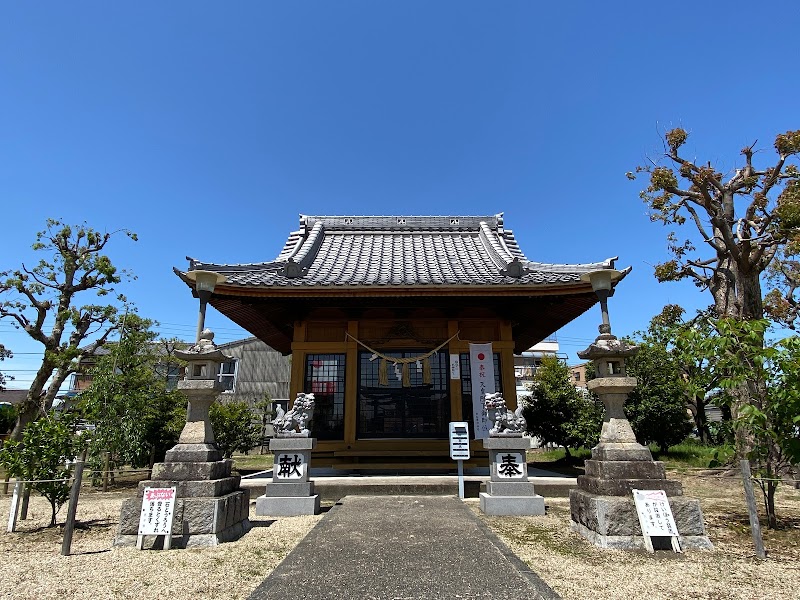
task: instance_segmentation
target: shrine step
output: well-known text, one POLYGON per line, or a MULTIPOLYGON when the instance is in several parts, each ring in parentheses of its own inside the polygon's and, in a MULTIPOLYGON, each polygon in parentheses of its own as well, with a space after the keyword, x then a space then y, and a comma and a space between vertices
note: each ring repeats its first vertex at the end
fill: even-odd
MULTIPOLYGON (((323 500, 336 501, 347 495, 458 495, 458 477, 454 474, 380 474, 376 471, 365 470, 361 473, 341 474, 337 470, 312 468, 311 479, 315 485, 315 493, 319 494, 323 500)), ((574 477, 566 477, 532 468, 529 472, 530 480, 534 483, 535 493, 546 497, 568 497, 570 488, 577 485, 574 477)), ((478 498, 480 490, 485 492, 483 483, 489 479, 488 470, 484 474, 465 474, 465 497, 478 498)), ((272 480, 271 472, 242 478, 241 486, 251 488, 253 497, 262 494, 266 483, 272 480)))

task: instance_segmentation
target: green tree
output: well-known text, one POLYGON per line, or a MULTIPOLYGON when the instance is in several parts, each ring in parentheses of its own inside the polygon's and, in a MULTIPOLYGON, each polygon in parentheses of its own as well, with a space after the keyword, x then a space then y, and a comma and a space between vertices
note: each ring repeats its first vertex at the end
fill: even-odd
MULTIPOLYGON (((753 158, 767 156, 755 150, 755 143, 741 150, 743 160, 739 167, 726 174, 711 164, 687 158, 681 151, 689 136, 683 128, 675 128, 664 134, 664 161, 637 168, 636 173, 649 173, 649 186, 640 194, 650 209, 650 219, 671 226, 683 226, 687 221, 695 227, 682 237, 672 230, 667 237, 672 259, 656 266, 655 274, 659 281, 691 280, 699 287, 711 293, 717 317, 756 320, 764 318, 762 279, 770 265, 791 244, 800 240, 800 171, 794 163, 800 150, 800 131, 789 131, 776 137, 774 147, 777 157, 768 164, 756 165, 753 158)), ((746 381, 732 391, 735 414, 754 392, 746 381)), ((746 430, 739 428, 737 432, 737 450, 740 455, 746 453, 750 444, 746 430)), ((628 173, 628 178, 635 179, 636 174, 628 173)))
POLYGON ((250 409, 247 403, 242 401, 221 403, 217 401, 210 406, 210 418, 216 443, 225 458, 230 458, 234 452, 247 453, 259 443, 259 432, 258 419, 254 412, 250 409))
MULTIPOLYGON (((0 362, 8 358, 12 358, 13 356, 12 352, 6 349, 6 347, 0 342, 0 362)), ((8 381, 13 380, 13 376, 9 376, 0 371, 0 391, 4 390, 5 386, 8 381)))
POLYGON ((567 365, 557 358, 545 356, 535 374, 531 395, 524 403, 523 414, 527 422, 527 429, 530 434, 539 438, 544 444, 553 443, 564 447, 568 458, 570 455, 569 448, 594 445, 598 441, 602 424, 603 413, 593 400, 576 389, 572 381, 571 371, 567 365))
MULTIPOLYGON (((724 389, 736 389, 746 382, 751 393, 733 416, 735 422, 746 427, 751 434, 752 443, 747 456, 763 494, 769 528, 778 527, 775 506, 775 493, 782 478, 793 471, 800 463, 800 338, 791 337, 774 344, 764 344, 763 340, 769 324, 767 320, 742 321, 734 319, 720 319, 714 322, 718 335, 711 337, 703 337, 695 342, 705 351, 713 369, 718 373, 720 386, 724 389)), ((698 332, 688 331, 686 336, 699 336, 698 332)))
POLYGON ((12 429, 16 421, 17 416, 15 407, 7 404, 0 405, 0 434, 6 434, 12 429))
POLYGON ((682 384, 681 369, 673 355, 662 345, 644 340, 639 342, 639 350, 636 356, 628 359, 628 372, 638 380, 638 385, 629 395, 625 407, 626 414, 639 442, 646 444, 654 443, 658 445, 661 452, 666 452, 670 446, 680 443, 691 433, 693 425, 687 410, 685 389, 682 384))
MULTIPOLYGON (((767 272, 767 280, 773 287, 765 297, 765 311, 770 318, 793 331, 797 329, 800 316, 800 240, 792 239, 779 252, 767 272)), ((800 195, 800 190, 795 186, 795 193, 800 195)))
POLYGON ((152 321, 131 313, 126 315, 119 341, 108 344, 109 353, 99 358, 92 372, 91 386, 79 395, 79 406, 87 420, 95 425, 89 451, 89 462, 94 470, 100 467, 103 452, 111 452, 114 461, 136 467, 146 466, 153 461, 163 460, 165 452, 176 443, 185 421, 186 398, 180 393, 167 388, 167 379, 156 370, 162 359, 152 321))
MULTIPOLYGON (((711 432, 706 416, 706 409, 713 391, 718 388, 713 371, 709 367, 708 361, 701 350, 694 345, 691 341, 716 334, 711 322, 713 310, 699 311, 696 316, 688 321, 683 320, 684 309, 678 305, 668 304, 651 320, 646 333, 640 334, 643 343, 663 349, 668 355, 670 365, 678 370, 671 375, 670 386, 677 385, 682 389, 701 441, 707 443, 711 441, 711 432), (690 328, 698 332, 697 336, 682 336, 682 332, 690 328)), ((632 364, 637 365, 635 359, 632 364)), ((677 401, 675 410, 677 415, 677 401)))
POLYGON ((81 437, 76 435, 76 418, 72 415, 51 413, 25 427, 21 441, 7 441, 0 452, 0 463, 10 476, 23 480, 35 482, 30 486, 50 502, 52 511, 50 526, 55 526, 58 509, 68 500, 71 486, 67 480, 72 475, 65 461, 74 459, 82 449, 83 441, 81 437))
MULTIPOLYGON (((43 358, 19 411, 12 439, 19 440, 26 425, 48 411, 60 387, 77 366, 81 358, 103 344, 115 327, 118 307, 126 298, 116 294, 114 286, 127 277, 125 272, 119 272, 105 253, 105 249, 113 234, 100 232, 85 224, 73 227, 59 220, 48 219, 44 230, 39 232, 32 247, 46 256, 34 266, 0 272, 0 319, 7 319, 43 346, 43 358), (107 302, 108 298, 115 298, 115 303, 77 305, 78 300, 92 293, 107 302), (93 344, 85 345, 86 340, 93 340, 93 344)), ((135 240, 135 235, 123 229, 125 235, 135 240)))

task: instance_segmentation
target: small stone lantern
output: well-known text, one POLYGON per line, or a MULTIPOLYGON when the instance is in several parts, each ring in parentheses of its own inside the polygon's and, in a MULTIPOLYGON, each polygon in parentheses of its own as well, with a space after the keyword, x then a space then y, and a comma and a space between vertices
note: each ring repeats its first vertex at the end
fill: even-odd
POLYGON ((186 375, 185 379, 178 382, 178 389, 188 397, 187 421, 180 435, 177 445, 167 452, 166 461, 219 461, 222 457, 216 445, 209 415, 210 406, 218 395, 224 390, 218 378, 219 367, 221 363, 231 360, 229 356, 217 349, 213 342, 214 333, 210 330, 204 328, 197 343, 186 351, 175 350, 175 356, 187 362, 186 375))
POLYGON ((598 395, 604 406, 605 414, 599 444, 593 450, 591 457, 614 460, 651 460, 652 456, 648 449, 639 444, 624 411, 624 404, 628 395, 637 385, 637 378, 627 376, 626 359, 638 353, 638 347, 624 340, 619 340, 610 333, 603 333, 586 350, 577 353, 580 358, 593 361, 597 377, 587 383, 587 388, 598 395))

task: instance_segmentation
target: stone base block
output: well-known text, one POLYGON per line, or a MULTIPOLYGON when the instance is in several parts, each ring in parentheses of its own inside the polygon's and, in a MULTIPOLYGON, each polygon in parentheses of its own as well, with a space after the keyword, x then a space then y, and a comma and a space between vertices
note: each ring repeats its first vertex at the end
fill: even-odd
POLYGON ((604 479, 582 475, 577 478, 579 488, 589 493, 606 496, 619 496, 626 497, 631 495, 633 489, 650 490, 664 490, 668 496, 682 496, 682 483, 673 480, 644 478, 604 479))
POLYGON ((312 450, 316 448, 316 438, 303 437, 299 436, 290 436, 288 437, 276 437, 270 440, 269 448, 271 452, 303 450, 312 450))
MULTIPOLYGON (((178 535, 172 537, 171 547, 180 549, 187 548, 216 546, 222 543, 234 541, 240 538, 252 528, 249 518, 217 533, 210 534, 178 535)), ((114 540, 114 546, 127 547, 136 547, 138 535, 121 534, 114 540)), ((145 536, 143 549, 163 549, 164 536, 145 536)))
POLYGON ((178 498, 200 497, 218 497, 223 496, 235 491, 239 488, 241 478, 237 475, 220 479, 199 481, 189 481, 149 480, 140 482, 138 488, 138 496, 141 501, 145 487, 176 487, 176 493, 178 498))
POLYGON ((615 443, 602 443, 592 449, 592 459, 604 461, 653 461, 652 454, 648 448, 636 443, 615 443))
POLYGON ((320 500, 319 495, 308 496, 304 497, 272 497, 265 495, 256 499, 256 515, 261 516, 287 516, 314 515, 320 513, 320 500))
POLYGON ((266 485, 265 496, 270 497, 293 497, 314 496, 314 482, 271 482, 266 485))
POLYGON ((224 478, 230 476, 233 461, 229 459, 213 462, 173 462, 157 463, 153 466, 152 475, 153 480, 188 481, 211 480, 224 478))
MULTIPOLYGON (((632 496, 606 496, 594 494, 581 489, 571 489, 570 494, 570 503, 572 528, 600 547, 626 548, 630 545, 644 547, 641 528, 632 496)), ((713 548, 706 534, 699 500, 682 496, 668 497, 682 546, 694 548, 713 548)))
POLYGON ((544 499, 541 495, 525 496, 495 496, 485 493, 480 493, 480 507, 481 511, 488 515, 497 516, 511 516, 544 515, 545 511, 544 499))
POLYGON ((222 460, 222 455, 218 448, 214 444, 198 443, 179 443, 171 449, 166 452, 165 459, 165 463, 182 462, 214 462, 222 460))
POLYGON ((485 439, 484 440, 484 448, 490 450, 507 451, 514 450, 524 452, 530 448, 530 440, 519 434, 502 436, 491 436, 485 439))
MULTIPOLYGON (((646 550, 643 536, 613 536, 601 535, 576 522, 571 521, 571 529, 585 538, 598 547, 623 550, 646 550)), ((713 545, 707 536, 689 536, 679 535, 679 542, 682 549, 701 550, 714 550, 713 545)))
POLYGON ((657 461, 609 461, 585 460, 585 475, 602 479, 666 479, 666 474, 663 462, 657 461))
MULTIPOLYGON (((220 497, 177 498, 175 504, 173 527, 173 533, 191 536, 203 534, 215 534, 220 535, 227 530, 240 524, 249 530, 249 490, 241 489, 220 497)), ((141 497, 127 499, 123 503, 120 516, 119 535, 137 535, 142 503, 141 497)))
POLYGON ((490 481, 486 483, 486 493, 493 496, 534 496, 535 494, 533 483, 529 481, 507 482, 490 481))

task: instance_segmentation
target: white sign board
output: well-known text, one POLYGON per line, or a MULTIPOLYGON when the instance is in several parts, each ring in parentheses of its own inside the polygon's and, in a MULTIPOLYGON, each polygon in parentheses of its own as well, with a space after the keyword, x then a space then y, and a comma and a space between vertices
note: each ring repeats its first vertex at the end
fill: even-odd
POLYGON ((489 421, 484 408, 484 401, 486 393, 495 393, 494 364, 493 360, 492 343, 486 344, 469 344, 470 354, 470 369, 472 394, 473 418, 475 429, 475 439, 485 439, 489 437, 489 431, 493 424, 489 421))
POLYGON ((665 490, 637 490, 632 490, 637 512, 643 535, 648 536, 675 536, 679 535, 671 510, 665 490))
POLYGON ((143 496, 138 535, 171 535, 176 494, 176 487, 156 488, 146 487, 143 496))
POLYGON ((449 371, 450 369, 450 380, 460 380, 460 354, 455 354, 451 354, 449 358, 450 360, 449 371))
POLYGON ((514 452, 498 452, 496 455, 495 468, 498 478, 503 479, 523 479, 524 473, 522 466, 524 459, 522 453, 514 452))
POLYGON ((470 460, 469 434, 468 422, 450 422, 449 427, 450 455, 452 460, 470 460))
POLYGON ((275 462, 273 468, 277 470, 275 475, 275 479, 284 480, 302 480, 305 475, 307 466, 304 461, 302 454, 294 453, 278 453, 275 457, 275 462))

